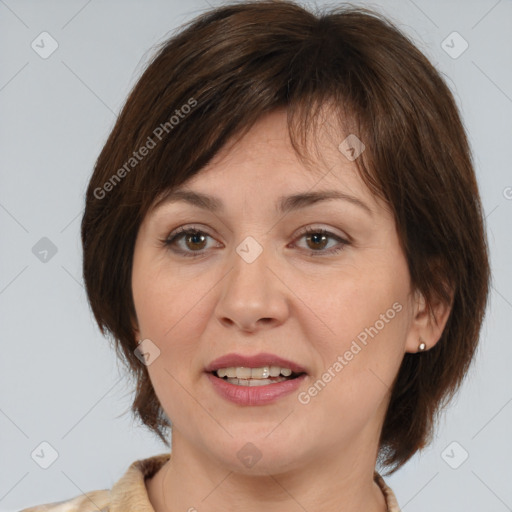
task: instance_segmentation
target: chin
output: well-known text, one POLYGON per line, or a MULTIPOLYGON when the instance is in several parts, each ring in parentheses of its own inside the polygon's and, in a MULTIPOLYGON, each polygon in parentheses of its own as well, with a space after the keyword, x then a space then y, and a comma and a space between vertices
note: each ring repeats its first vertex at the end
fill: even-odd
POLYGON ((297 445, 290 440, 289 436, 286 444, 280 439, 271 440, 266 434, 261 437, 256 435, 252 436, 246 433, 244 435, 231 439, 223 448, 221 453, 212 452, 212 456, 222 465, 228 470, 240 474, 255 476, 267 476, 270 474, 277 474, 286 472, 299 467, 301 464, 299 459, 300 455, 297 451, 297 445))

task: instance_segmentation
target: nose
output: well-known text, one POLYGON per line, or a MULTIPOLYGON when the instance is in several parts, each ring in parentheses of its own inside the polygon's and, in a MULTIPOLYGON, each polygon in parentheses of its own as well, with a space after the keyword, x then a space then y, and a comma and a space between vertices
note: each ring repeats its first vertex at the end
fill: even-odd
POLYGON ((216 306, 215 313, 218 320, 224 327, 234 328, 247 332, 254 332, 275 327, 283 323, 289 314, 289 289, 280 273, 275 256, 272 257, 270 249, 266 248, 252 261, 242 252, 233 251, 233 264, 230 271, 221 282, 221 292, 216 306))

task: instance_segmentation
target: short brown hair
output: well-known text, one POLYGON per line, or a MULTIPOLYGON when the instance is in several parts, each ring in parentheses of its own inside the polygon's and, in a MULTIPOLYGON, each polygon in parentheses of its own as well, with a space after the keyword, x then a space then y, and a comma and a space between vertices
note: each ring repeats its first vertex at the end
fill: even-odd
POLYGON ((130 285, 134 245, 141 222, 158 197, 186 181, 200 171, 229 140, 248 131, 263 114, 285 108, 292 145, 299 155, 321 107, 329 103, 345 134, 354 133, 368 148, 356 161, 358 171, 369 188, 388 203, 394 215, 400 242, 408 262, 412 285, 422 293, 430 307, 436 300, 451 305, 451 312, 441 338, 433 348, 421 354, 406 353, 394 383, 380 438, 379 461, 393 472, 431 441, 436 417, 458 389, 475 354, 487 301, 490 278, 484 220, 469 146, 454 98, 441 76, 407 36, 383 15, 361 7, 345 6, 314 14, 289 1, 256 1, 225 5, 198 16, 163 43, 131 92, 96 163, 86 194, 86 206, 82 221, 83 275, 90 304, 102 334, 111 333, 118 356, 124 361, 137 383, 132 412, 168 446, 166 436, 170 423, 157 398, 146 369, 133 352, 137 345, 132 328, 138 324, 130 285))

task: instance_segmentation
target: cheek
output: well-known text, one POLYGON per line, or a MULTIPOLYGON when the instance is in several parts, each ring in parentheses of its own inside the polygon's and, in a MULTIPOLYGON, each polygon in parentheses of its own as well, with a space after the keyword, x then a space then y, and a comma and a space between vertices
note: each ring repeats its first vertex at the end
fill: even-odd
POLYGON ((150 379, 158 399, 166 413, 176 427, 186 428, 187 419, 201 414, 201 410, 197 406, 187 390, 191 389, 191 375, 195 375, 198 367, 198 342, 204 329, 202 321, 205 315, 200 312, 205 303, 203 291, 186 284, 186 294, 178 279, 162 279, 162 275, 148 277, 133 284, 134 300, 140 327, 141 337, 148 338, 158 347, 159 355, 152 364, 147 367, 150 379))
MULTIPOLYGON (((180 398, 182 391, 181 385, 186 387, 192 375, 196 378, 203 363, 197 357, 201 353, 199 343, 203 336, 205 325, 212 313, 206 311, 206 307, 211 307, 208 290, 215 284, 209 282, 206 275, 198 279, 185 275, 179 268, 171 270, 163 265, 159 266, 154 264, 138 268, 157 269, 143 272, 134 272, 132 282, 135 309, 137 313, 141 338, 148 338, 157 346, 160 352, 159 358, 147 368, 157 394, 161 391, 164 396, 158 396, 164 403, 170 394, 180 398)), ((178 398, 174 403, 179 403, 178 398)), ((186 403, 186 397, 182 400, 186 403)))
POLYGON ((407 268, 401 265, 392 268, 374 265, 358 266, 325 279, 316 279, 314 290, 305 291, 303 298, 304 303, 310 310, 309 316, 319 318, 322 331, 321 335, 310 332, 311 339, 324 340, 325 349, 342 350, 354 339, 358 339, 363 343, 370 339, 378 339, 396 338, 397 343, 405 334, 409 296, 409 280, 407 268))
POLYGON ((141 334, 148 338, 172 343, 177 331, 183 331, 185 323, 189 329, 194 323, 190 319, 201 317, 197 310, 201 308, 201 302, 210 287, 204 279, 198 280, 182 274, 179 267, 171 269, 154 262, 145 266, 143 260, 134 272, 132 278, 133 297, 141 334))
POLYGON ((322 363, 320 382, 317 387, 322 389, 323 399, 333 403, 344 403, 342 409, 368 411, 375 408, 382 401, 392 384, 404 355, 406 338, 410 323, 411 312, 409 296, 409 274, 405 260, 399 254, 397 258, 386 261, 375 259, 352 267, 351 271, 338 274, 337 279, 325 284, 327 288, 309 299, 312 305, 316 299, 316 310, 326 327, 324 337, 310 331, 308 339, 315 339, 322 363))
POLYGON ((361 431, 371 418, 384 414, 393 382, 396 376, 403 358, 407 319, 406 306, 383 298, 383 300, 359 303, 354 301, 346 306, 347 313, 353 307, 352 315, 338 320, 335 326, 336 335, 322 341, 322 346, 317 346, 321 354, 322 366, 298 399, 304 414, 318 418, 326 436, 347 436, 347 442, 361 431))
POLYGON ((184 390, 189 388, 190 369, 197 365, 197 345, 194 340, 200 339, 200 325, 197 319, 202 317, 199 310, 204 291, 181 280, 173 273, 151 270, 156 268, 155 264, 136 267, 132 277, 133 298, 138 321, 140 338, 149 340, 156 345, 159 355, 147 368, 154 390, 168 417, 172 420, 188 414, 186 410, 190 409, 190 398, 184 390))

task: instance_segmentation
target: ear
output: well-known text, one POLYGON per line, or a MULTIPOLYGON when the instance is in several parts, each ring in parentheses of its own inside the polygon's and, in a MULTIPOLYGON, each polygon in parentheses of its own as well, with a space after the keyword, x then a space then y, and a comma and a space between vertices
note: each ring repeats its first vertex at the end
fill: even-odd
POLYGON ((450 303, 444 301, 438 300, 431 304, 431 312, 422 293, 416 290, 414 300, 414 313, 408 336, 406 342, 406 352, 414 353, 420 352, 419 346, 422 341, 426 344, 426 351, 435 346, 441 337, 450 314, 453 300, 453 294, 450 295, 450 303))

